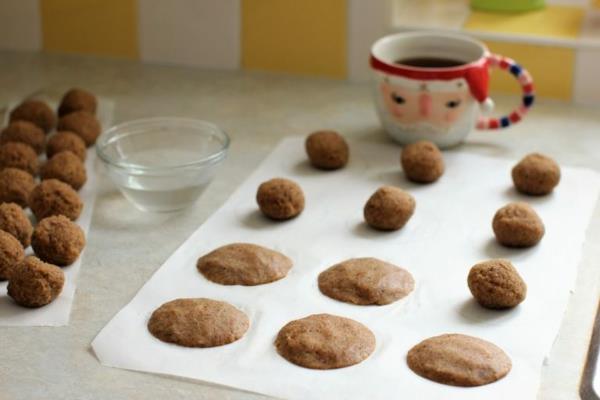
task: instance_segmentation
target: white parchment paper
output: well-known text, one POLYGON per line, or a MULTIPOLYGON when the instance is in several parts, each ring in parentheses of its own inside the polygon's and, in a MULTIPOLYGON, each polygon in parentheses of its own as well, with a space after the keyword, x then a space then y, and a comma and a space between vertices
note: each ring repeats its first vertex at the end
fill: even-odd
MULTIPOLYGON (((65 274, 65 284, 62 292, 56 300, 43 307, 31 309, 18 306, 13 301, 6 293, 7 281, 0 282, 0 326, 63 326, 68 324, 73 301, 75 295, 77 275, 81 266, 84 251, 78 260, 71 265, 62 268, 65 274)), ((87 237, 92 217, 97 188, 96 179, 97 167, 95 147, 90 147, 87 152, 86 162, 87 182, 79 192, 84 205, 81 215, 76 222, 83 230, 87 237)), ((114 110, 114 102, 110 100, 99 98, 97 116, 104 130, 111 126, 114 110)), ((58 102, 44 99, 53 109, 57 109, 58 102)), ((8 108, 10 110, 19 103, 14 101, 8 108)), ((33 253, 31 247, 25 250, 28 255, 33 253)), ((30 218, 35 224, 35 217, 30 218)), ((31 215, 29 208, 27 213, 31 215)), ((7 121, 6 117, 4 127, 7 121)))
POLYGON ((585 233, 600 188, 600 177, 594 171, 564 167, 562 182, 551 196, 532 198, 519 195, 513 190, 509 172, 515 161, 473 155, 461 150, 445 153, 446 173, 439 182, 431 185, 414 185, 405 180, 399 168, 399 147, 389 144, 351 143, 351 160, 347 169, 331 172, 316 171, 307 164, 302 138, 285 139, 239 189, 164 264, 129 303, 105 327, 91 344, 102 365, 191 378, 289 399, 382 399, 405 398, 434 399, 483 399, 534 398, 538 388, 541 367, 557 333, 576 275, 585 233), (377 336, 376 350, 367 360, 355 366, 338 370, 320 371, 301 368, 280 357, 272 344, 279 329, 290 320, 323 312, 349 317, 366 324, 377 336), (481 388, 457 388, 434 383, 415 375, 405 364, 406 351, 425 338, 444 333, 463 333, 489 340, 504 349, 513 361, 513 369, 505 379, 481 388), (227 346, 207 349, 189 349, 161 342, 148 333, 146 323, 152 311, 163 303, 181 297, 205 297, 227 301, 246 312, 252 323, 244 338, 227 346), (316 276, 330 265, 351 257, 378 257, 408 269, 416 280, 416 289, 408 298, 387 306, 354 306, 336 301, 319 293, 316 276), (199 256, 219 246, 239 241, 256 243, 282 251, 296 262, 288 277, 275 283, 253 287, 223 286, 212 283, 198 273, 194 264, 199 256), (473 301, 465 281, 470 267, 481 260, 502 257, 511 259, 528 285, 528 298, 513 311, 491 311, 482 309, 473 301), (490 222, 496 210, 514 199, 529 201, 546 224, 546 235, 537 247, 514 251, 495 244, 490 222), (369 196, 384 183, 407 188, 417 198, 416 214, 401 231, 388 233, 372 231, 363 223, 362 209, 369 196), (255 204, 255 191, 261 182, 276 176, 292 178, 302 186, 306 197, 306 208, 298 218, 281 224, 262 218, 255 204))

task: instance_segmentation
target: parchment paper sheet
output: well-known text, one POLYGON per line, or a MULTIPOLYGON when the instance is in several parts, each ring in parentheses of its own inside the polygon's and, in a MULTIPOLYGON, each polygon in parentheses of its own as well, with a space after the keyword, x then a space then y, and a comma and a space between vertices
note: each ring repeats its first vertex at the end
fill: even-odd
POLYGON ((480 399, 535 398, 542 364, 554 341, 574 282, 586 231, 600 188, 599 174, 589 170, 564 167, 562 180, 555 193, 546 197, 525 197, 514 192, 509 172, 516 161, 474 155, 460 150, 445 153, 446 174, 433 185, 414 185, 405 180, 399 168, 399 147, 389 144, 351 142, 351 161, 347 168, 332 172, 317 171, 308 166, 301 137, 283 140, 277 148, 217 212, 174 253, 135 296, 96 337, 92 345, 102 365, 185 377, 290 399, 480 399), (279 329, 290 320, 324 312, 350 317, 367 325, 377 337, 376 351, 365 361, 349 368, 325 371, 303 369, 278 356, 272 344, 279 329), (431 382, 411 373, 404 359, 410 347, 430 336, 453 332, 474 335, 493 342, 505 350, 513 361, 513 369, 504 380, 479 388, 457 388, 431 382), (153 310, 165 302, 179 297, 205 297, 227 301, 247 312, 252 326, 241 340, 226 346, 208 349, 191 349, 163 343, 147 332, 146 323, 153 310), (349 257, 377 257, 409 269, 416 281, 416 289, 408 298, 387 306, 353 306, 327 298, 318 291, 317 276, 324 269, 349 257), (197 257, 219 246, 239 241, 255 243, 279 250, 292 258, 296 264, 287 277, 275 283, 253 287, 223 286, 209 282, 194 267, 197 257), (515 309, 503 312, 483 310, 473 301, 465 280, 471 266, 482 260, 501 257, 511 259, 528 285, 528 298, 515 309), (546 224, 546 235, 537 247, 511 251, 496 244, 490 224, 496 210, 514 199, 530 202, 546 224), (382 184, 399 185, 414 194, 417 204, 415 215, 401 231, 388 233, 370 230, 363 222, 362 209, 369 196, 382 184), (298 218, 281 224, 264 219, 257 210, 254 193, 261 182, 276 176, 292 178, 300 184, 306 196, 306 208, 298 218))

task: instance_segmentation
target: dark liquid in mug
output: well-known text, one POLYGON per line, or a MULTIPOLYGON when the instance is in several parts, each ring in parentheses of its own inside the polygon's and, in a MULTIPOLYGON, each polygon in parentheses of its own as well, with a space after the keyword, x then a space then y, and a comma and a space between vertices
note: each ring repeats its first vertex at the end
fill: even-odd
POLYGON ((455 67, 460 66, 465 64, 463 61, 452 59, 433 57, 416 57, 410 58, 400 59, 394 62, 397 64, 406 65, 415 67, 430 68, 442 68, 455 67))

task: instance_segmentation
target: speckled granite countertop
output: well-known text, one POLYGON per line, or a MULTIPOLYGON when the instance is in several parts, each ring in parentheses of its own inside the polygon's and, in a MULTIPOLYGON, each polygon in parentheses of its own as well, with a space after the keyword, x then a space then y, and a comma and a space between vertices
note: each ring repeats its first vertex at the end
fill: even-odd
MULTIPOLYGON (((188 399, 258 399, 262 396, 184 380, 102 367, 90 349, 90 343, 99 331, 132 297, 169 256, 211 213, 215 211, 270 151, 281 137, 302 134, 325 127, 336 129, 360 141, 387 141, 379 126, 372 105, 368 86, 336 81, 257 73, 221 72, 175 67, 142 65, 129 61, 22 53, 0 52, 0 103, 4 104, 39 90, 60 93, 77 84, 116 102, 116 122, 151 116, 183 116, 210 120, 224 128, 232 138, 231 154, 217 177, 194 207, 179 214, 148 214, 138 211, 125 200, 104 176, 100 176, 100 188, 69 327, 58 328, 0 328, 0 399, 145 399, 149 398, 188 399)), ((472 152, 515 159, 530 151, 540 151, 553 155, 561 164, 592 167, 600 171, 600 112, 546 100, 537 104, 525 122, 503 133, 473 133, 463 148, 472 152)), ((578 388, 598 298, 600 272, 596 260, 600 259, 600 206, 597 206, 590 228, 575 290, 554 348, 543 370, 540 399, 578 399, 578 388)), ((507 105, 516 100, 500 98, 499 105, 507 105)))

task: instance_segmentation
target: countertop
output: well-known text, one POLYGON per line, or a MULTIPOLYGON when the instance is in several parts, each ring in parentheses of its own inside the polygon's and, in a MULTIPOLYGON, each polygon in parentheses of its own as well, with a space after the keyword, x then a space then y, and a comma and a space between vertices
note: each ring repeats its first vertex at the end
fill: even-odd
MULTIPOLYGON (((0 105, 40 90, 59 94, 74 86, 81 86, 116 102, 115 122, 154 116, 185 116, 213 121, 226 130, 233 139, 228 161, 195 206, 183 212, 172 214, 149 214, 137 210, 125 200, 103 174, 99 178, 99 191, 69 326, 57 328, 34 327, 18 328, 0 327, 0 399, 171 399, 259 399, 263 396, 191 381, 104 367, 100 365, 90 348, 90 342, 111 318, 125 305, 178 246, 209 216, 216 210, 282 138, 289 135, 305 135, 313 130, 331 128, 359 141, 387 141, 376 118, 368 85, 321 79, 262 73, 212 71, 170 66, 144 65, 132 61, 73 56, 30 53, 0 52, 0 105)), ((460 149, 481 154, 518 159, 528 152, 538 151, 553 155, 562 165, 585 166, 600 170, 600 110, 550 101, 539 101, 523 123, 502 132, 473 132, 460 149)), ((598 300, 600 245, 600 205, 597 205, 588 233, 576 286, 554 347, 543 368, 539 399, 576 399, 598 300)), ((513 98, 499 98, 500 109, 518 100, 513 98)))

